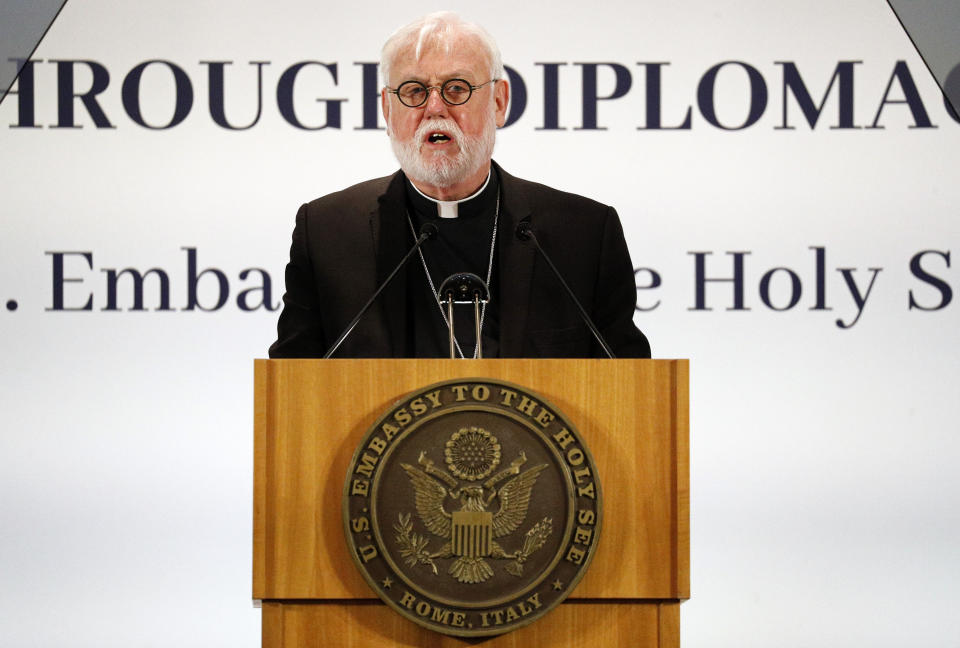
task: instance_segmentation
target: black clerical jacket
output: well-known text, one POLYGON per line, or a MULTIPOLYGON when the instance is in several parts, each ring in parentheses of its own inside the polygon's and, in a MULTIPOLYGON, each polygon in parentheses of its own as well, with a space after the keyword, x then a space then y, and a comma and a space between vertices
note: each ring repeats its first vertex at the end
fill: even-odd
MULTIPOLYGON (((516 238, 515 231, 521 221, 529 222, 537 237, 618 357, 651 357, 647 338, 633 323, 636 300, 634 273, 616 210, 592 200, 513 177, 493 163, 501 184, 500 230, 497 253, 499 280, 499 357, 602 357, 602 351, 562 287, 533 246, 516 238)), ((270 358, 321 357, 413 244, 407 217, 406 179, 401 171, 391 176, 367 181, 302 205, 296 217, 289 260, 285 273, 286 291, 278 326, 278 338, 270 348, 270 358)), ((384 292, 333 357, 412 357, 414 348, 410 329, 407 267, 384 292)))

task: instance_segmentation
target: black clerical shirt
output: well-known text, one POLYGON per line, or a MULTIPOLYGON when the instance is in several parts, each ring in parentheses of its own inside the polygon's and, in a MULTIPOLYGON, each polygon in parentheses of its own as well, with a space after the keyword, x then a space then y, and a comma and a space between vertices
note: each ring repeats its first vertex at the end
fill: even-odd
MULTIPOLYGON (((497 211, 500 183, 496 170, 492 170, 489 181, 480 194, 458 204, 458 215, 455 219, 439 217, 437 204, 419 193, 408 181, 406 195, 409 214, 416 232, 426 222, 435 223, 440 233, 422 247, 424 261, 432 279, 434 288, 439 289, 444 280, 453 274, 469 271, 486 281, 490 264, 494 219, 497 211)), ((414 259, 407 274, 407 294, 413 307, 408 310, 408 334, 414 357, 449 357, 449 333, 440 308, 427 280, 422 261, 414 259)), ((499 344, 499 281, 497 267, 498 246, 494 246, 492 272, 490 283, 491 302, 486 307, 482 331, 484 357, 497 357, 499 344)), ((462 352, 467 358, 474 357, 475 343, 475 318, 473 305, 454 305, 454 331, 462 352)), ((414 240, 413 234, 409 233, 411 246, 414 240)), ((504 234, 498 231, 498 238, 504 234)))

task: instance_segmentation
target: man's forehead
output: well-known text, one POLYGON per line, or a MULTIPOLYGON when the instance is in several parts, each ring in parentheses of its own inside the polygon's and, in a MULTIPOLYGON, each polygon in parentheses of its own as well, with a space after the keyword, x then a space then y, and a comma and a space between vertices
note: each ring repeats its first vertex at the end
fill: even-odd
POLYGON ((429 80, 433 78, 437 80, 460 77, 479 77, 489 73, 490 64, 488 55, 484 48, 474 39, 463 37, 455 41, 438 42, 426 44, 418 51, 415 43, 398 51, 391 69, 391 76, 404 79, 429 80))

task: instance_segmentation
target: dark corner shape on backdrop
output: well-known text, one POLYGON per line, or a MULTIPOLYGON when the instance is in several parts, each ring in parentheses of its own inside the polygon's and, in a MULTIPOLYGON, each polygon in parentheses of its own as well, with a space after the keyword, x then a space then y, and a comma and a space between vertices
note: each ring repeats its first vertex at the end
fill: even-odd
POLYGON ((34 52, 65 4, 67 0, 0 0, 0 103, 5 98, 24 65, 32 56, 34 52))
POLYGON ((955 112, 960 115, 960 3, 955 0, 888 0, 889 5, 955 112))

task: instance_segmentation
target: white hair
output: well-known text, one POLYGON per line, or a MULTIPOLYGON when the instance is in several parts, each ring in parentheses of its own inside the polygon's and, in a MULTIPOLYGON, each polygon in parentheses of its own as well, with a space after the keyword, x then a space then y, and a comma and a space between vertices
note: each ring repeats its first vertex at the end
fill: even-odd
POLYGON ((476 39, 487 54, 490 66, 491 79, 504 79, 504 70, 500 50, 492 37, 483 27, 465 20, 457 14, 449 11, 443 11, 426 15, 398 29, 388 38, 381 51, 380 71, 383 85, 389 86, 389 71, 397 56, 404 50, 413 46, 415 59, 419 60, 423 52, 431 46, 439 46, 449 53, 455 44, 455 36, 465 35, 476 39))

